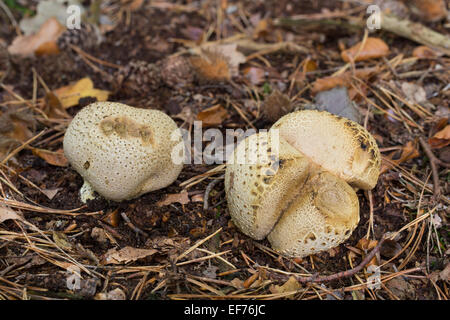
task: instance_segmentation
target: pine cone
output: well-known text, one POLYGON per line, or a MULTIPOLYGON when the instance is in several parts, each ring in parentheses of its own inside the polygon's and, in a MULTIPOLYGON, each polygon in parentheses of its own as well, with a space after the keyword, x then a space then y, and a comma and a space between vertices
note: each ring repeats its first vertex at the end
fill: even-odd
POLYGON ((70 50, 70 45, 78 46, 83 50, 87 50, 96 46, 101 42, 101 36, 98 31, 95 27, 89 24, 82 24, 80 29, 67 29, 58 39, 57 44, 61 51, 70 50))
POLYGON ((162 82, 160 68, 158 65, 150 63, 143 61, 131 61, 128 65, 118 71, 116 75, 118 89, 122 89, 129 94, 134 94, 145 95, 149 92, 153 91, 157 89, 161 86, 162 82))
POLYGON ((156 64, 160 67, 161 73, 161 77, 164 82, 167 86, 175 88, 180 87, 184 87, 188 85, 193 83, 194 79, 194 75, 192 67, 189 60, 182 56, 174 56, 160 61, 156 64))

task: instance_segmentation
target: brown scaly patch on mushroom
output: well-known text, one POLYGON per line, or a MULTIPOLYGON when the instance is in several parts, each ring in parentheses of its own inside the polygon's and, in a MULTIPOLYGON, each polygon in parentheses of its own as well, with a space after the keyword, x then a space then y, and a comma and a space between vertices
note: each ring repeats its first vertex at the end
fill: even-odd
POLYGON ((138 123, 133 120, 126 117, 121 116, 117 117, 113 115, 102 120, 99 124, 101 130, 107 137, 114 132, 122 138, 127 139, 128 137, 139 138, 141 139, 143 144, 153 144, 154 143, 152 130, 150 126, 138 123))
POLYGON ((261 134, 250 136, 239 144, 232 155, 233 162, 227 165, 225 180, 228 204, 231 216, 236 226, 244 233, 257 240, 267 237, 274 250, 291 257, 301 257, 337 246, 348 238, 359 222, 359 203, 354 188, 370 189, 374 187, 378 178, 380 163, 380 155, 375 140, 364 128, 343 118, 334 116, 327 112, 311 111, 302 111, 289 114, 279 120, 270 130, 279 130, 279 145, 269 139, 265 150, 251 148, 261 134), (238 156, 249 153, 258 159, 269 153, 268 160, 261 165, 245 164, 236 164, 238 156), (228 188, 231 175, 233 179, 233 188, 228 188), (278 156, 266 150, 279 150, 278 156))

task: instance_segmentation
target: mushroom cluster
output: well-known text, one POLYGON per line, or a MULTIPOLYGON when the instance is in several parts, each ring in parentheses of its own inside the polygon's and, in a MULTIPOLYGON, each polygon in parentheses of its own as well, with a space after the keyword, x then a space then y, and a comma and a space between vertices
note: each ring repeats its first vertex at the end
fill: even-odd
POLYGON ((359 222, 359 202, 355 190, 359 189, 370 190, 376 185, 379 174, 381 157, 375 140, 369 132, 357 123, 324 111, 305 110, 288 114, 280 119, 273 125, 268 134, 259 133, 246 138, 234 149, 226 169, 225 180, 225 187, 230 214, 235 224, 242 232, 256 240, 260 240, 267 237, 274 250, 291 257, 302 257, 337 246, 349 237, 359 222), (253 157, 257 161, 243 161, 243 155, 253 157))
POLYGON ((84 184, 81 190, 81 200, 85 202, 93 197, 93 190, 107 199, 117 201, 132 199, 148 192, 163 188, 171 184, 178 176, 182 169, 182 163, 173 162, 172 154, 176 146, 182 143, 182 135, 175 122, 167 115, 160 111, 131 107, 121 103, 105 102, 98 102, 85 107, 74 117, 67 130, 64 137, 64 151, 65 155, 73 167, 84 179, 84 184))

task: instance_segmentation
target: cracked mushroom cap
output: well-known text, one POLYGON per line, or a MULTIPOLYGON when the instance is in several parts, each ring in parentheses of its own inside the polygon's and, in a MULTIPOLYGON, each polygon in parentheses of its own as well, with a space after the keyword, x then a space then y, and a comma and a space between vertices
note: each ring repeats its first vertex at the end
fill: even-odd
POLYGON ((356 122, 337 116, 325 111, 305 110, 291 113, 281 118, 272 126, 271 130, 278 129, 280 135, 292 146, 328 171, 342 178, 352 186, 366 190, 370 190, 376 185, 380 170, 381 158, 379 150, 375 140, 369 132, 356 122))
MULTIPOLYGON (((348 161, 350 146, 345 145, 344 151, 328 152, 327 157, 314 154, 314 148, 306 149, 307 155, 298 149, 303 143, 295 144, 293 139, 289 140, 293 125, 289 120, 287 129, 278 131, 270 129, 269 133, 279 132, 279 135, 264 134, 260 133, 246 138, 234 150, 227 165, 225 177, 225 188, 230 214, 236 226, 245 234, 257 240, 267 237, 274 250, 291 257, 301 257, 335 247, 347 239, 359 223, 359 200, 350 182, 355 186, 367 188, 375 184, 378 173, 379 160, 375 159, 375 164, 376 178, 366 174, 370 161, 352 167, 352 174, 345 174, 349 164, 340 166, 333 163, 339 161, 348 161), (366 175, 361 178, 355 176, 355 172, 361 172, 366 175), (252 157, 258 161, 249 161, 248 156, 252 157), (365 166, 365 170, 359 169, 365 166)), ((343 121, 328 113, 322 115, 315 111, 303 111, 308 120, 300 123, 316 122, 307 124, 316 135, 311 143, 321 152, 343 148, 339 139, 332 138, 334 143, 326 141, 330 136, 324 129, 318 130, 324 118, 339 129, 344 142, 354 144, 354 138, 349 137, 346 125, 337 123, 343 121)), ((362 134, 373 146, 375 154, 380 154, 375 142, 366 130, 353 124, 359 130, 364 130, 362 134)), ((298 132, 306 139, 306 133, 300 128, 298 132)))
POLYGON ((181 133, 176 124, 169 116, 160 111, 136 108, 119 103, 109 102, 98 102, 83 108, 75 117, 70 124, 64 136, 64 151, 65 155, 73 167, 83 178, 85 182, 84 190, 94 190, 107 199, 119 201, 135 198, 145 193, 166 187, 176 180, 182 168, 182 164, 177 164, 172 161, 172 153, 175 147, 182 143, 181 133))

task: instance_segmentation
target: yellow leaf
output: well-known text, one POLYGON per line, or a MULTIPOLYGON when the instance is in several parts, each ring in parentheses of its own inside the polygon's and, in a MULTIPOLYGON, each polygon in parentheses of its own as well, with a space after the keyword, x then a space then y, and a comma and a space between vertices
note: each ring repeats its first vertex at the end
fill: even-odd
POLYGON ((75 106, 79 103, 80 98, 87 97, 95 97, 99 101, 106 101, 110 93, 109 91, 95 89, 93 83, 91 79, 86 77, 71 85, 63 87, 53 91, 53 92, 57 97, 60 101, 63 107, 67 109, 68 108, 75 106))

